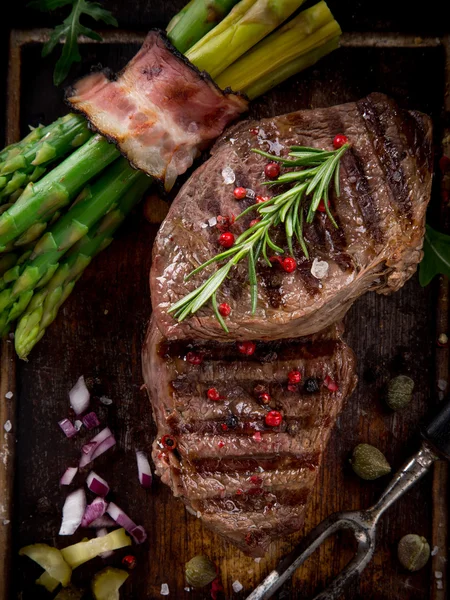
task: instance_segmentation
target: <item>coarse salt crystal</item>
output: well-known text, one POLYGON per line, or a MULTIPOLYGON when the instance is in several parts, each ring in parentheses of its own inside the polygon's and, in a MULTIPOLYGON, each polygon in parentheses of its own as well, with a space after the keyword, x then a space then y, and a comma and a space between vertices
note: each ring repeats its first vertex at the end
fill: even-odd
POLYGON ((232 145, 234 145, 235 141, 236 143, 236 138, 230 138, 229 140, 232 145))
POLYGON ((438 579, 442 579, 443 575, 444 574, 440 571, 435 571, 435 578, 438 579))
POLYGON ((13 396, 14 395, 12 391, 8 391, 5 395, 6 400, 7 399, 11 399, 13 396))
POLYGON ((4 425, 4 429, 7 433, 11 431, 12 427, 12 425, 10 420, 7 420, 4 425))
POLYGON ((436 584, 438 590, 442 590, 443 588, 443 582, 442 580, 438 580, 437 579, 436 584))
POLYGON ((325 278, 328 274, 329 267, 329 263, 325 261, 321 261, 316 258, 315 258, 312 265, 311 269, 311 273, 315 278, 320 279, 325 278))
POLYGON ((211 227, 213 227, 217 225, 217 218, 215 217, 213 217, 208 220, 208 225, 211 227))
POLYGON ((189 592, 191 592, 191 588, 190 587, 186 587, 185 586, 184 591, 189 592))
POLYGON ((161 589, 160 594, 165 596, 169 595, 169 587, 167 583, 163 583, 161 586, 161 589))
POLYGON ((433 556, 437 555, 437 554, 439 550, 438 546, 434 546, 432 552, 431 551, 431 556, 433 556))
POLYGON ((9 524, 10 524, 10 520, 6 519, 3 520, 3 525, 5 526, 9 524))
POLYGON ((101 396, 100 398, 100 402, 105 405, 111 405, 113 401, 109 398, 105 396, 101 396))
POLYGON ((243 585, 237 580, 233 582, 232 587, 235 593, 239 593, 243 589, 243 585))
POLYGON ((284 146, 280 143, 278 138, 276 138, 275 142, 268 140, 267 141, 269 145, 269 152, 276 155, 276 156, 280 156, 281 150, 283 150, 284 146))
POLYGON ((202 513, 199 511, 197 511, 196 514, 197 518, 201 518, 202 517, 202 513))
POLYGON ((80 430, 83 424, 81 420, 75 420, 74 425, 75 429, 78 431, 80 430))
POLYGON ((236 178, 234 172, 232 168, 228 166, 224 167, 221 173, 225 184, 232 184, 234 183, 236 178))
POLYGON ((261 557, 258 557, 254 559, 254 562, 259 564, 261 561, 261 557))

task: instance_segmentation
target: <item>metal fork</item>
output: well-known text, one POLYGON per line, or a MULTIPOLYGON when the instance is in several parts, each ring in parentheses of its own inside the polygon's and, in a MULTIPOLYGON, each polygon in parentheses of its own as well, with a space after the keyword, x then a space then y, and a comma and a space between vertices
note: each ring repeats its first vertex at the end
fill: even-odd
POLYGON ((450 401, 447 401, 436 417, 422 430, 423 442, 420 449, 396 474, 376 504, 365 510, 333 513, 310 532, 294 550, 282 560, 279 564, 253 592, 248 596, 246 600, 267 600, 280 588, 329 536, 343 529, 352 530, 358 543, 357 551, 354 557, 324 591, 315 596, 313 600, 337 600, 354 579, 360 575, 370 561, 375 551, 376 529, 379 520, 384 511, 416 483, 430 468, 433 463, 441 457, 450 460, 450 401))

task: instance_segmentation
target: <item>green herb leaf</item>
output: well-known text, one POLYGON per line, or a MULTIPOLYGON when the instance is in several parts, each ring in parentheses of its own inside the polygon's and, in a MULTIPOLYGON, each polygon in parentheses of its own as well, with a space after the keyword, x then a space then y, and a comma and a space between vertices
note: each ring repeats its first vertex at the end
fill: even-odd
POLYGON ((424 242, 424 256, 419 266, 419 279, 420 285, 424 287, 429 284, 435 275, 442 274, 450 278, 450 236, 439 232, 427 224, 424 242))
POLYGON ((62 24, 55 27, 50 36, 49 41, 44 45, 41 56, 45 57, 53 51, 59 42, 61 38, 65 38, 63 49, 60 57, 57 62, 54 73, 53 80, 55 85, 60 85, 66 78, 73 63, 81 60, 78 44, 78 36, 83 35, 97 41, 103 40, 100 35, 88 27, 81 24, 80 19, 82 15, 87 15, 97 21, 102 21, 107 24, 117 27, 118 23, 111 13, 103 8, 100 4, 86 0, 35 0, 28 5, 34 8, 46 12, 68 5, 72 5, 72 9, 68 17, 64 20, 62 24))
POLYGON ((290 253, 294 255, 293 240, 295 236, 305 256, 309 259, 308 250, 303 236, 304 206, 310 197, 307 222, 312 222, 319 203, 323 199, 328 217, 334 226, 338 227, 329 208, 329 187, 334 176, 334 188, 339 195, 339 160, 349 147, 348 143, 337 150, 331 151, 302 147, 291 147, 290 156, 294 156, 297 160, 284 159, 253 148, 254 152, 281 162, 285 165, 309 167, 299 171, 285 173, 269 184, 278 185, 294 183, 293 187, 260 204, 253 204, 240 213, 236 221, 255 209, 260 218, 247 229, 240 234, 231 248, 209 259, 192 271, 184 280, 188 280, 209 265, 229 259, 195 290, 171 306, 168 310, 179 322, 198 311, 206 302, 211 301, 214 314, 223 329, 228 331, 218 309, 216 294, 234 266, 247 256, 248 260, 248 279, 250 286, 251 305, 252 315, 256 312, 258 296, 258 279, 256 267, 261 254, 268 266, 273 267, 267 252, 268 247, 279 255, 284 253, 284 249, 276 244, 270 237, 271 230, 284 222, 288 248, 290 253))

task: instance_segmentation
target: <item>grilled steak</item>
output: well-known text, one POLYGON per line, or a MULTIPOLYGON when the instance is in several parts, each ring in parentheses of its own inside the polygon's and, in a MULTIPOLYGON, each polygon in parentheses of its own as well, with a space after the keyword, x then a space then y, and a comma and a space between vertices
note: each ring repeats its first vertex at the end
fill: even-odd
MULTIPOLYGON (((384 294, 399 289, 414 272, 421 258, 426 209, 431 190, 431 123, 428 117, 418 112, 400 110, 394 101, 381 94, 373 94, 357 102, 323 109, 305 110, 257 122, 245 121, 230 129, 214 146, 211 158, 198 169, 180 191, 157 237, 150 279, 154 314, 161 332, 168 338, 260 339, 264 340, 306 335, 319 331, 342 318, 358 296, 371 289, 384 294), (212 217, 235 215, 255 201, 248 199, 237 203, 232 193, 235 186, 243 186, 263 195, 276 193, 263 186, 266 159, 250 151, 256 147, 286 155, 290 145, 303 145, 332 150, 332 140, 337 133, 346 133, 352 146, 341 161, 341 196, 330 200, 339 229, 334 228, 325 214, 317 213, 313 223, 303 230, 310 254, 308 261, 297 246, 297 270, 288 274, 260 263, 257 267, 260 284, 256 314, 252 316, 247 262, 240 263, 225 281, 217 295, 218 301, 230 303, 232 311, 226 322, 231 334, 224 332, 215 318, 209 303, 192 317, 179 324, 167 311, 169 307, 201 284, 218 266, 212 265, 185 283, 185 276, 219 251, 217 227, 207 224, 212 217), (234 171, 236 181, 227 184, 221 172, 228 167, 234 171), (314 268, 318 261, 326 262, 324 275, 314 268)), ((250 214, 233 226, 232 231, 238 235, 255 216, 250 214)), ((288 250, 283 234, 278 232, 277 244, 288 250)))
POLYGON ((205 525, 217 532, 252 556, 262 556, 273 539, 293 532, 302 527, 305 505, 314 484, 328 438, 345 399, 352 391, 356 382, 354 354, 340 338, 341 327, 335 325, 311 337, 263 343, 257 342, 254 354, 246 357, 239 353, 235 343, 206 342, 185 340, 169 342, 163 338, 152 319, 143 351, 143 371, 159 432, 153 446, 153 457, 158 474, 194 515, 201 517, 205 525), (284 416, 281 425, 274 427, 266 425, 265 418, 269 410, 277 410, 284 416), (301 383, 288 389, 288 372, 298 369, 303 377, 301 383), (220 399, 215 401, 207 397, 210 388, 216 389, 220 399))

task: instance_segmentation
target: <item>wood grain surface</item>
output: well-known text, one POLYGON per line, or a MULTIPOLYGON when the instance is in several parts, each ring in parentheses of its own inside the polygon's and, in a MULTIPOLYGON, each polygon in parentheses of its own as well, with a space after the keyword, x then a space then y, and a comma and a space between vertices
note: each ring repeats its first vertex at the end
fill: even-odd
MULTIPOLYGON (((17 558, 17 550, 26 543, 45 542, 62 547, 84 537, 85 531, 63 540, 58 534, 64 494, 57 482, 67 466, 77 463, 81 446, 90 436, 84 433, 67 441, 56 422, 69 413, 68 391, 82 373, 92 389, 94 408, 115 433, 119 444, 96 461, 94 469, 110 483, 113 500, 149 532, 148 542, 133 549, 138 565, 124 586, 121 597, 127 600, 160 599, 161 583, 169 584, 170 598, 209 598, 209 590, 185 592, 184 563, 197 554, 207 554, 217 563, 228 598, 243 598, 301 538, 302 531, 273 545, 270 553, 258 564, 202 527, 201 521, 190 516, 162 483, 156 481, 151 491, 142 490, 137 480, 134 450, 149 449, 155 431, 146 394, 141 389, 140 347, 151 310, 148 285, 151 250, 158 224, 145 221, 139 208, 127 221, 114 244, 93 261, 57 318, 26 363, 17 364, 17 459, 12 557, 14 561, 11 597, 40 600, 49 596, 33 584, 40 571, 29 561, 17 558), (235 595, 230 586, 237 579, 244 585, 244 591, 235 595), (108 408, 98 401, 103 394, 114 401, 108 408)), ((305 533, 333 511, 369 507, 385 487, 387 479, 364 483, 355 477, 347 461, 355 444, 366 441, 380 447, 395 470, 418 448, 420 422, 438 399, 435 378, 438 350, 436 320, 437 284, 421 289, 415 276, 400 292, 388 298, 371 293, 358 301, 346 317, 347 340, 358 356, 359 384, 340 417, 325 455, 324 464, 307 511, 305 533), (382 401, 388 380, 398 374, 409 374, 416 382, 413 402, 407 410, 393 414, 382 401)), ((444 129, 444 54, 442 46, 429 47, 418 42, 407 47, 345 47, 252 105, 251 116, 262 117, 305 108, 330 105, 356 99, 374 90, 390 94, 404 107, 422 110, 433 116, 437 149, 444 129)), ((432 477, 431 473, 386 513, 379 526, 377 552, 359 582, 344 595, 346 600, 430 599, 435 580, 432 563, 414 575, 403 570, 396 558, 396 542, 407 533, 419 533, 432 541, 432 477)), ((23 135, 28 124, 47 123, 66 111, 61 92, 50 83, 55 60, 41 60, 39 43, 23 47, 20 87, 20 128, 23 135)), ((353 544, 344 536, 338 536, 323 546, 279 593, 278 598, 311 598, 351 556, 353 544)), ((136 52, 136 44, 113 43, 100 45, 85 44, 79 72, 86 72, 93 63, 119 68, 136 52)), ((74 572, 74 582, 86 587, 93 573, 107 564, 119 565, 124 550, 106 561, 97 558, 74 572)), ((151 2, 160 25, 171 16, 174 3, 151 2)), ((438 215, 439 187, 435 186, 431 216, 438 215)), ((84 485, 80 474, 72 486, 84 485)))

